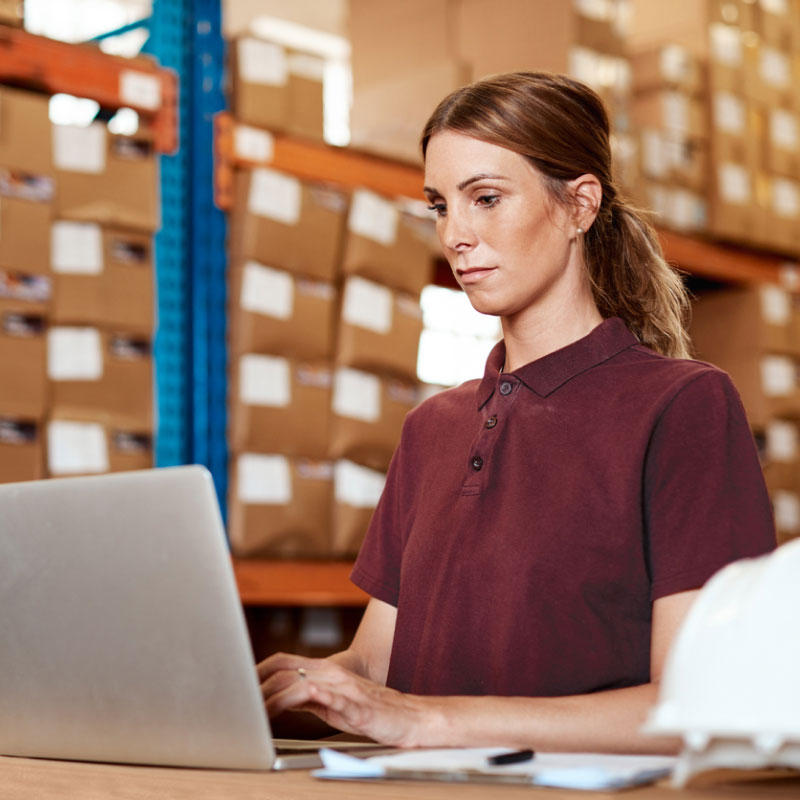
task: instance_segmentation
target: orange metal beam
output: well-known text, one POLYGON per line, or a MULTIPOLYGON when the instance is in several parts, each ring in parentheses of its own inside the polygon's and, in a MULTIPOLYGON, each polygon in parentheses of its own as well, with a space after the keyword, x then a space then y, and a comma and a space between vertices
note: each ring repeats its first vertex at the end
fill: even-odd
POLYGON ((233 559, 233 565, 241 599, 244 605, 291 606, 365 606, 369 597, 348 580, 353 563, 330 561, 275 561, 259 559, 233 559))
POLYGON ((177 104, 178 78, 173 71, 162 68, 148 58, 127 59, 109 55, 90 45, 79 45, 61 42, 31 34, 21 29, 0 26, 0 81, 50 93, 65 93, 93 99, 105 108, 132 107, 150 121, 158 151, 170 153, 177 149, 177 104), (156 108, 138 103, 135 98, 123 98, 121 94, 121 79, 124 73, 139 73, 158 80, 160 85, 160 105, 156 108))

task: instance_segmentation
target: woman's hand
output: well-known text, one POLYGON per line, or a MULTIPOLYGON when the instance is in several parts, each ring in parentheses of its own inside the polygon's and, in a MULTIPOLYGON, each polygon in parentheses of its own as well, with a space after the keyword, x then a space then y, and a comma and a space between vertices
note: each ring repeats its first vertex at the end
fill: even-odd
POLYGON ((258 664, 258 674, 268 715, 273 718, 290 709, 309 711, 330 725, 343 731, 368 737, 380 743, 402 747, 415 747, 424 743, 423 731, 434 711, 431 703, 424 698, 399 692, 364 678, 332 661, 278 653, 258 664))

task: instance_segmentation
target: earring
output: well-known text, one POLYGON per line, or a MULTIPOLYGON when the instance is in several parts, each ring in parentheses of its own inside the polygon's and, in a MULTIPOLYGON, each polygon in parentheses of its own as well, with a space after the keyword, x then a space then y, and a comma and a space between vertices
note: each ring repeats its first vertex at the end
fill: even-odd
POLYGON ((576 234, 579 235, 579 236, 584 234, 584 229, 580 226, 576 228, 576 234))

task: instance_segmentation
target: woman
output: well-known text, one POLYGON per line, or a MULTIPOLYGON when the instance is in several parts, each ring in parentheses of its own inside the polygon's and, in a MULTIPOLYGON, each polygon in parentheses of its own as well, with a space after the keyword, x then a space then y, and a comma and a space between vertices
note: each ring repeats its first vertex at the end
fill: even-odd
POLYGON ((288 709, 307 709, 337 728, 401 746, 531 746, 544 750, 675 752, 676 741, 644 737, 638 730, 654 702, 668 647, 701 586, 722 565, 775 547, 771 513, 752 438, 737 393, 724 372, 690 359, 683 321, 689 305, 681 281, 663 260, 654 230, 618 196, 611 172, 607 115, 596 93, 569 78, 537 73, 513 73, 473 84, 451 94, 437 108, 424 130, 425 193, 436 215, 439 240, 456 277, 476 310, 501 317, 504 340, 490 353, 483 378, 438 394, 410 413, 352 578, 373 597, 350 649, 322 661, 278 653, 258 666, 267 708, 273 717, 288 709))

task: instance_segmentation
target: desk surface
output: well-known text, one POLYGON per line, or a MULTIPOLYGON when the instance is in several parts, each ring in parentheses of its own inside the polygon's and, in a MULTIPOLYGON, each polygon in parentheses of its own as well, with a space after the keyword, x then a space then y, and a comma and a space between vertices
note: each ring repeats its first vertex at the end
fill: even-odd
POLYGON ((315 800, 397 800, 401 798, 418 798, 426 800, 455 797, 479 800, 495 800, 506 796, 513 798, 526 794, 533 800, 607 800, 616 796, 628 800, 765 800, 800 797, 800 776, 768 779, 760 781, 744 780, 724 782, 717 779, 687 790, 677 791, 665 784, 639 788, 619 794, 538 789, 531 795, 531 788, 469 785, 451 785, 422 782, 340 782, 316 780, 304 771, 275 773, 177 769, 83 763, 4 757, 0 757, 0 798, 18 800, 41 800, 45 798, 79 798, 83 800, 212 800, 315 800))

